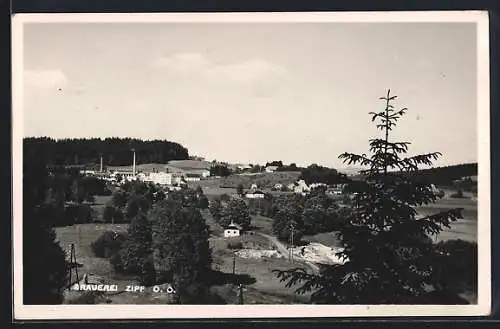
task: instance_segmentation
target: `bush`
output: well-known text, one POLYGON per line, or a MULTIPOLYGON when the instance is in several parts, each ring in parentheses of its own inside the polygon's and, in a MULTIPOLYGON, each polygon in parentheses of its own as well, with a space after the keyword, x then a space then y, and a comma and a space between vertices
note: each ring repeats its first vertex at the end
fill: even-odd
POLYGON ((208 199, 205 195, 201 195, 199 199, 199 208, 202 209, 207 209, 209 207, 209 203, 208 199))
POLYGON ((439 255, 436 261, 437 266, 436 277, 438 286, 447 290, 462 292, 468 290, 477 291, 477 279, 478 253, 477 244, 459 239, 440 242, 436 245, 439 255))
POLYGON ((125 217, 120 209, 115 209, 115 211, 113 213, 113 222, 116 223, 122 223, 126 222, 125 217))
POLYGON ((464 194, 463 193, 462 189, 459 189, 457 192, 449 196, 452 198, 465 198, 464 194))
POLYGON ((89 205, 85 204, 74 204, 68 205, 65 209, 65 222, 69 225, 77 224, 90 223, 93 221, 93 210, 89 205))
POLYGON ((105 231, 102 235, 97 238, 97 240, 91 243, 91 249, 96 257, 105 258, 114 258, 119 252, 123 244, 126 239, 126 235, 123 233, 119 233, 112 231, 105 231))
POLYGON ((443 190, 439 190, 439 193, 438 191, 437 195, 439 198, 443 198, 445 196, 445 192, 443 190))
POLYGON ((109 205, 106 205, 103 211, 103 222, 107 223, 111 223, 113 220, 115 209, 113 206, 109 205))

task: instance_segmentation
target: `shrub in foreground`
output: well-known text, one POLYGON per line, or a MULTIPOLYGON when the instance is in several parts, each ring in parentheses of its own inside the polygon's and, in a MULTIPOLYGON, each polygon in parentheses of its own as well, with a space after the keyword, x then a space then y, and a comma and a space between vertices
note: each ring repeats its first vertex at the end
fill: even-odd
POLYGON ((96 257, 105 258, 111 258, 118 254, 123 244, 126 239, 126 234, 113 231, 105 231, 102 235, 98 237, 95 241, 91 243, 91 249, 96 257))

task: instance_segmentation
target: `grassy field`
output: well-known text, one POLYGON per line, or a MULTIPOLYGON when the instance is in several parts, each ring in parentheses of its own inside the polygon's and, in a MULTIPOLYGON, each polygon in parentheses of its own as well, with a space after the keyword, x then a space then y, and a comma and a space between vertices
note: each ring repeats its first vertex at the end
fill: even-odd
POLYGON ((256 228, 253 228, 257 231, 266 234, 273 235, 272 230, 272 223, 273 219, 271 218, 259 215, 252 215, 251 218, 251 225, 256 228))
MULTIPOLYGON (((254 259, 236 258, 236 279, 246 284, 244 294, 244 302, 252 304, 282 304, 307 302, 308 296, 295 296, 293 288, 286 288, 276 277, 272 269, 288 269, 294 267, 307 268, 299 263, 290 264, 287 259, 254 259)), ((116 274, 113 270, 107 259, 98 258, 93 255, 90 246, 102 233, 108 230, 126 232, 128 224, 82 224, 56 228, 57 238, 62 248, 69 254, 71 244, 75 244, 77 262, 82 265, 78 269, 80 280, 85 273, 92 277, 102 278, 105 284, 117 284, 122 291, 126 285, 138 285, 134 277, 116 274)), ((224 278, 220 283, 214 284, 211 290, 217 293, 229 304, 239 303, 233 279, 227 279, 232 276, 233 252, 227 246, 229 240, 222 236, 223 230, 213 219, 206 209, 202 214, 211 230, 210 246, 213 257, 213 269, 224 278)), ((123 304, 166 304, 169 300, 168 296, 154 294, 148 291, 141 293, 124 292, 113 295, 107 295, 97 301, 100 303, 123 304)), ((248 234, 231 240, 241 242, 246 249, 273 249, 268 240, 260 236, 248 234)), ((71 299, 80 296, 77 292, 66 293, 71 299)))
MULTIPOLYGON (((271 258, 253 259, 242 258, 236 257, 235 266, 235 274, 244 278, 247 282, 246 287, 251 293, 248 297, 247 303, 259 303, 288 304, 293 302, 304 303, 308 300, 309 295, 297 296, 294 292, 294 288, 286 288, 278 279, 272 271, 275 269, 284 270, 294 268, 302 268, 307 269, 307 267, 299 263, 291 263, 286 259, 271 258)), ((233 252, 226 247, 229 239, 222 237, 212 237, 210 240, 210 247, 212 248, 213 264, 215 270, 228 274, 232 273, 233 265, 233 252)), ((237 237, 234 241, 242 241, 244 247, 256 247, 256 249, 269 249, 270 247, 267 240, 255 235, 237 237)), ((221 296, 230 303, 232 297, 231 295, 221 296)))
MULTIPOLYGON (((286 288, 276 277, 272 270, 277 269, 281 270, 299 267, 307 269, 304 265, 297 263, 291 264, 287 259, 252 259, 236 258, 236 274, 251 280, 246 287, 247 291, 247 297, 245 297, 245 303, 259 304, 284 304, 306 302, 309 296, 295 296, 293 288, 286 288)), ((232 273, 233 259, 233 252, 227 246, 229 241, 234 242, 241 242, 244 249, 268 250, 273 248, 269 241, 261 236, 254 234, 245 234, 237 238, 223 238, 223 229, 215 221, 207 210, 202 213, 212 233, 210 240, 210 248, 212 249, 213 263, 214 270, 228 274, 232 273)), ((236 297, 234 289, 229 289, 226 285, 222 284, 214 289, 230 304, 236 297)), ((260 216, 254 216, 267 226, 270 219, 260 216)), ((252 220, 253 225, 257 224, 252 220)))
POLYGON ((95 220, 99 221, 102 220, 104 209, 106 205, 112 198, 112 196, 95 196, 95 201, 93 205, 92 204, 92 208, 95 214, 95 220))

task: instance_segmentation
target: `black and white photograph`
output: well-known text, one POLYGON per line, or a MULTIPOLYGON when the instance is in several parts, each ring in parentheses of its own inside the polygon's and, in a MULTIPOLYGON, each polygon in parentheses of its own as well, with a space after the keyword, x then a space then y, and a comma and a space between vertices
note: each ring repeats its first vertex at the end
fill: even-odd
POLYGON ((13 17, 13 178, 14 317, 22 319, 222 318, 384 316, 446 316, 487 315, 490 310, 490 191, 488 14, 481 12, 311 13, 59 14, 21 14, 13 17))

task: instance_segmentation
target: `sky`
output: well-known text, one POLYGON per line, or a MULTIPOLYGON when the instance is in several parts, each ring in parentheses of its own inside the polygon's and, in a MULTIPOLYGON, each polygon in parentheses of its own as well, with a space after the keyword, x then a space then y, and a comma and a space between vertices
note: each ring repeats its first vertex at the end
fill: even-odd
POLYGON ((438 151, 444 155, 434 164, 447 165, 477 161, 477 104, 476 25, 472 23, 310 23, 28 23, 24 27, 24 136, 47 136, 55 138, 100 137, 129 137, 147 139, 165 139, 180 143, 188 149, 190 154, 233 163, 263 163, 274 160, 303 165, 314 163, 337 168, 345 166, 337 157, 344 152, 369 153, 368 139, 380 136, 368 112, 384 110, 384 102, 378 99, 390 88, 391 94, 399 96, 393 104, 396 108, 407 107, 408 111, 393 132, 391 139, 411 142, 409 155, 438 151))

